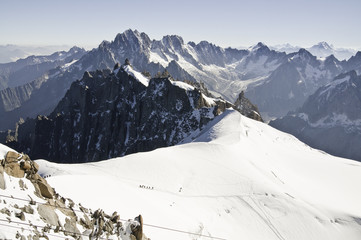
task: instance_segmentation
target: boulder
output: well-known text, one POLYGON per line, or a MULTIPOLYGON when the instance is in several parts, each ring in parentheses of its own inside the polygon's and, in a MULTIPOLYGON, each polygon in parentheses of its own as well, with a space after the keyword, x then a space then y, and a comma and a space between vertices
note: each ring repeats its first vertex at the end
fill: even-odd
POLYGON ((33 163, 33 168, 35 172, 36 173, 37 173, 39 169, 39 165, 35 162, 31 162, 33 163))
POLYGON ((3 175, 4 170, 3 166, 0 165, 0 189, 5 190, 6 188, 6 183, 4 177, 4 173, 3 175))
MULTIPOLYGON (((23 178, 25 175, 25 173, 23 169, 21 169, 20 164, 17 162, 9 162, 11 163, 6 163, 4 169, 7 174, 14 177, 19 178, 23 178)), ((8 161, 7 159, 4 161, 8 161)))
POLYGON ((55 207, 49 205, 43 204, 39 204, 38 207, 38 212, 41 217, 42 217, 44 222, 54 226, 59 226, 59 220, 57 215, 54 210, 55 210, 55 207))
POLYGON ((76 225, 77 223, 75 218, 68 218, 68 216, 65 220, 64 228, 65 230, 65 234, 66 236, 68 232, 69 233, 74 234, 74 236, 78 236, 82 234, 80 232, 76 225))
POLYGON ((32 167, 29 161, 23 161, 19 163, 21 164, 20 165, 21 169, 25 170, 26 171, 30 170, 32 167))
POLYGON ((133 234, 135 238, 137 240, 142 240, 143 238, 143 219, 141 215, 139 215, 139 216, 135 218, 135 222, 136 221, 140 224, 135 225, 131 225, 132 236, 133 234))
POLYGON ((52 187, 47 183, 45 179, 41 178, 39 179, 38 179, 34 185, 35 187, 35 184, 39 187, 35 189, 38 189, 39 191, 38 193, 42 196, 46 198, 52 199, 54 195, 54 191, 52 187))
POLYGON ((23 221, 25 221, 25 216, 23 212, 22 211, 18 213, 15 213, 15 217, 16 217, 22 220, 23 221))
POLYGON ((18 162, 22 157, 22 154, 20 154, 16 152, 8 151, 8 153, 6 155, 5 160, 5 164, 8 163, 18 162))

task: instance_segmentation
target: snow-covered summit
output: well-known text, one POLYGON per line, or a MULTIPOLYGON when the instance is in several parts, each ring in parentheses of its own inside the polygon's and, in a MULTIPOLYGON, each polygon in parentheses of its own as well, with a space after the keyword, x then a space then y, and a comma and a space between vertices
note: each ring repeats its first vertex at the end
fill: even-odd
POLYGON ((134 68, 130 65, 123 65, 122 68, 123 70, 145 86, 147 87, 149 84, 149 79, 143 75, 139 72, 133 69, 134 68))
POLYGON ((329 45, 328 43, 323 41, 324 42, 320 42, 312 46, 311 49, 327 50, 332 50, 334 49, 333 45, 329 45))
POLYGON ((43 160, 37 162, 43 170, 42 174, 52 175, 47 179, 60 193, 71 195, 75 201, 88 203, 90 207, 100 203, 107 209, 115 209, 126 218, 140 212, 150 225, 144 225, 144 231, 155 239, 191 239, 208 237, 218 239, 304 239, 317 240, 321 239, 338 240, 346 236, 350 239, 358 239, 361 233, 359 203, 361 199, 356 182, 361 182, 360 163, 334 157, 309 147, 287 134, 278 131, 262 123, 251 120, 232 110, 226 110, 224 114, 217 117, 201 132, 196 135, 189 143, 148 152, 129 155, 125 157, 89 164, 68 165, 51 163, 43 160), (99 189, 96 195, 91 190, 95 188, 99 189))

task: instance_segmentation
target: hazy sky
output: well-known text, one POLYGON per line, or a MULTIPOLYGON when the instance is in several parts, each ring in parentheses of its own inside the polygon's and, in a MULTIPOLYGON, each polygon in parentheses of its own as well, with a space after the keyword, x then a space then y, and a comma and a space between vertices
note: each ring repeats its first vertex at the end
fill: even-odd
POLYGON ((191 41, 197 42, 205 40, 224 47, 231 46, 236 47, 253 45, 260 41, 270 45, 285 43, 306 47, 321 41, 326 41, 338 47, 346 47, 361 48, 361 0, 233 0, 176 0, 101 0, 0 0, 0 44, 56 45, 61 44, 95 47, 103 40, 113 40, 116 34, 130 28, 147 33, 151 39, 159 39, 165 35, 176 34, 182 36, 186 42, 191 41))

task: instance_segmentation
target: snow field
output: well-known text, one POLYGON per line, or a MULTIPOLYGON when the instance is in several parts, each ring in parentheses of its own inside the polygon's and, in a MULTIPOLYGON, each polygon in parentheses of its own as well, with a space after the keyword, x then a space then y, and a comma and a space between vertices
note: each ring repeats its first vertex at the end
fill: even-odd
MULTIPOLYGON (((96 163, 68 165, 52 163, 39 159, 41 174, 51 175, 47 180, 59 192, 88 207, 95 208, 101 207, 107 212, 116 211, 126 219, 142 213, 145 223, 226 239, 341 239, 347 235, 347 239, 358 239, 361 235, 361 226, 354 220, 361 217, 359 188, 356 183, 361 181, 361 163, 331 156, 307 146, 291 136, 274 129, 265 124, 251 120, 232 110, 228 110, 223 115, 219 116, 192 142, 172 147, 158 149, 150 152, 134 154, 96 163)), ((155 239, 210 239, 202 237, 145 226, 145 232, 148 237, 155 239)))

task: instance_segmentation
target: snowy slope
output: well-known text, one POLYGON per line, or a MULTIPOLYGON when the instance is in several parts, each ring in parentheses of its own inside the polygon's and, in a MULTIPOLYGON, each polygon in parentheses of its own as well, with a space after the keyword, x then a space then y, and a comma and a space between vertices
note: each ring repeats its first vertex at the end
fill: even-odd
POLYGON ((17 153, 13 150, 5 146, 0 144, 0 239, 91 239, 104 239, 131 240, 136 235, 138 240, 141 235, 143 240, 147 239, 140 229, 142 221, 141 217, 131 220, 126 220, 120 219, 119 215, 115 212, 109 215, 100 209, 92 210, 73 202, 70 198, 56 194, 46 180, 37 174, 38 167, 35 163, 31 161, 27 155, 17 153))
POLYGON ((56 164, 41 160, 36 161, 40 166, 40 175, 51 175, 46 179, 59 193, 69 196, 74 200, 90 207, 102 207, 107 212, 116 211, 126 219, 141 213, 145 223, 213 237, 210 238, 167 230, 145 225, 144 230, 151 239, 269 239, 361 239, 361 196, 358 185, 361 181, 361 163, 331 156, 307 146, 290 135, 278 131, 264 124, 249 119, 230 109, 213 120, 203 132, 190 143, 95 163, 68 165, 56 164))

